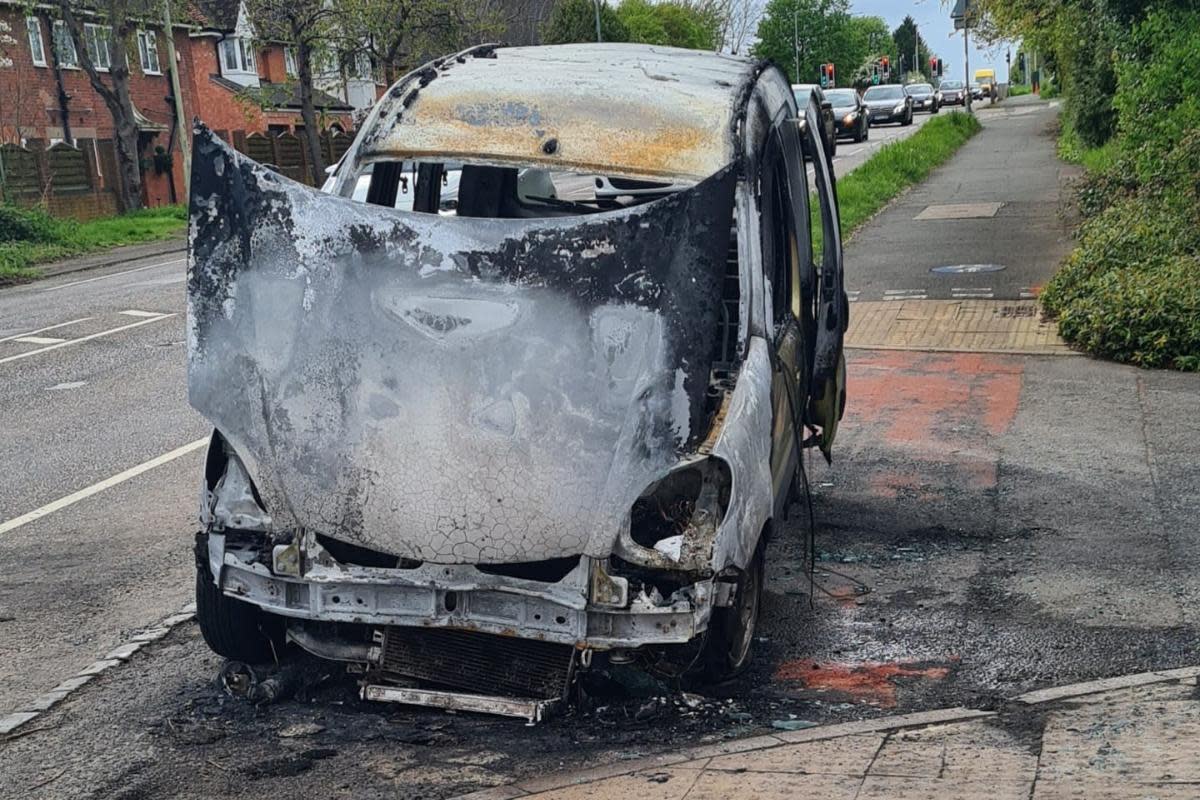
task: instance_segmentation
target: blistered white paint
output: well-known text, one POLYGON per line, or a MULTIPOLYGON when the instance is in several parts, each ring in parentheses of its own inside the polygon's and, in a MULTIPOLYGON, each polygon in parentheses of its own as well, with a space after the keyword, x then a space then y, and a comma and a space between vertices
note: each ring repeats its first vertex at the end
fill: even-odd
POLYGON ((744 567, 750 560, 758 537, 772 515, 773 493, 770 469, 771 439, 773 413, 771 399, 772 370, 766 341, 760 337, 752 337, 727 413, 725 424, 712 452, 729 463, 732 479, 730 503, 717 534, 713 557, 714 569, 721 570, 728 566, 744 567))

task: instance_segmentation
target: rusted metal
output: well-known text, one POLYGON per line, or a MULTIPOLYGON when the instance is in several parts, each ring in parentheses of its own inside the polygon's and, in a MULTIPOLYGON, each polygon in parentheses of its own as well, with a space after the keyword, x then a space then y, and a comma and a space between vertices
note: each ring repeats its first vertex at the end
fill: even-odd
POLYGON ((361 162, 402 158, 515 163, 613 175, 700 180, 737 159, 738 111, 761 68, 756 61, 743 57, 656 47, 610 43, 495 49, 487 59, 474 56, 448 60, 421 86, 410 80, 380 104, 377 118, 367 122, 380 128, 353 156, 361 162))
POLYGON ((364 700, 398 703, 450 710, 514 717, 525 719, 529 724, 535 724, 548 718, 560 704, 560 700, 539 700, 479 695, 459 692, 370 684, 362 688, 361 695, 364 700))

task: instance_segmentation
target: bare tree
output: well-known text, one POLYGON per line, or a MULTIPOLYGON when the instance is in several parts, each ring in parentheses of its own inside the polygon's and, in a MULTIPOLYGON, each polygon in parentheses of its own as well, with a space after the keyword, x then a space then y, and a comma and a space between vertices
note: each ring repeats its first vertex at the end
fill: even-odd
MULTIPOLYGON (((120 177, 118 191, 121 208, 126 211, 140 209, 142 184, 138 148, 138 128, 130 94, 130 72, 128 56, 140 20, 157 17, 154 0, 104 0, 84 3, 79 0, 57 0, 56 7, 71 38, 79 65, 85 73, 93 90, 101 97, 113 120, 117 168, 120 177), (87 19, 96 19, 98 24, 87 24, 87 19)), ((57 47, 59 43, 53 40, 50 47, 57 47)))
POLYGON ((737 54, 742 53, 752 37, 764 10, 765 0, 681 0, 684 4, 692 8, 704 17, 714 21, 718 30, 718 46, 721 51, 737 54))

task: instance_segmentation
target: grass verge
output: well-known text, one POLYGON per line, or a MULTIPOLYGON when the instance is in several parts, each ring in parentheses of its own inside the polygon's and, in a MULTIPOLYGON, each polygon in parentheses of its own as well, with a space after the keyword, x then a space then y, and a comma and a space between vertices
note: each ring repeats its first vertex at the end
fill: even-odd
MULTIPOLYGON (((905 189, 923 180, 936 168, 948 160, 964 143, 981 130, 981 125, 975 116, 953 111, 933 118, 911 136, 883 147, 859 167, 837 181, 843 241, 905 189)), ((813 202, 814 247, 819 251, 821 226, 818 205, 813 202)))
POLYGON ((186 207, 170 206, 142 210, 119 216, 84 222, 51 217, 40 209, 26 209, 0 204, 0 286, 38 277, 37 264, 119 246, 168 239, 180 233, 186 226, 186 207))

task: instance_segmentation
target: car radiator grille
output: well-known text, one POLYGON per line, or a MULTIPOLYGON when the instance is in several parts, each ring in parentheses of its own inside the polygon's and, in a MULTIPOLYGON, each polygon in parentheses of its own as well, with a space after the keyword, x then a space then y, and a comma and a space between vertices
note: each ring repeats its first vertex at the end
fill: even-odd
POLYGON ((567 645, 460 630, 390 627, 383 631, 379 671, 384 678, 417 680, 444 687, 491 695, 500 695, 533 699, 557 699, 565 697, 574 663, 574 647, 567 645))

